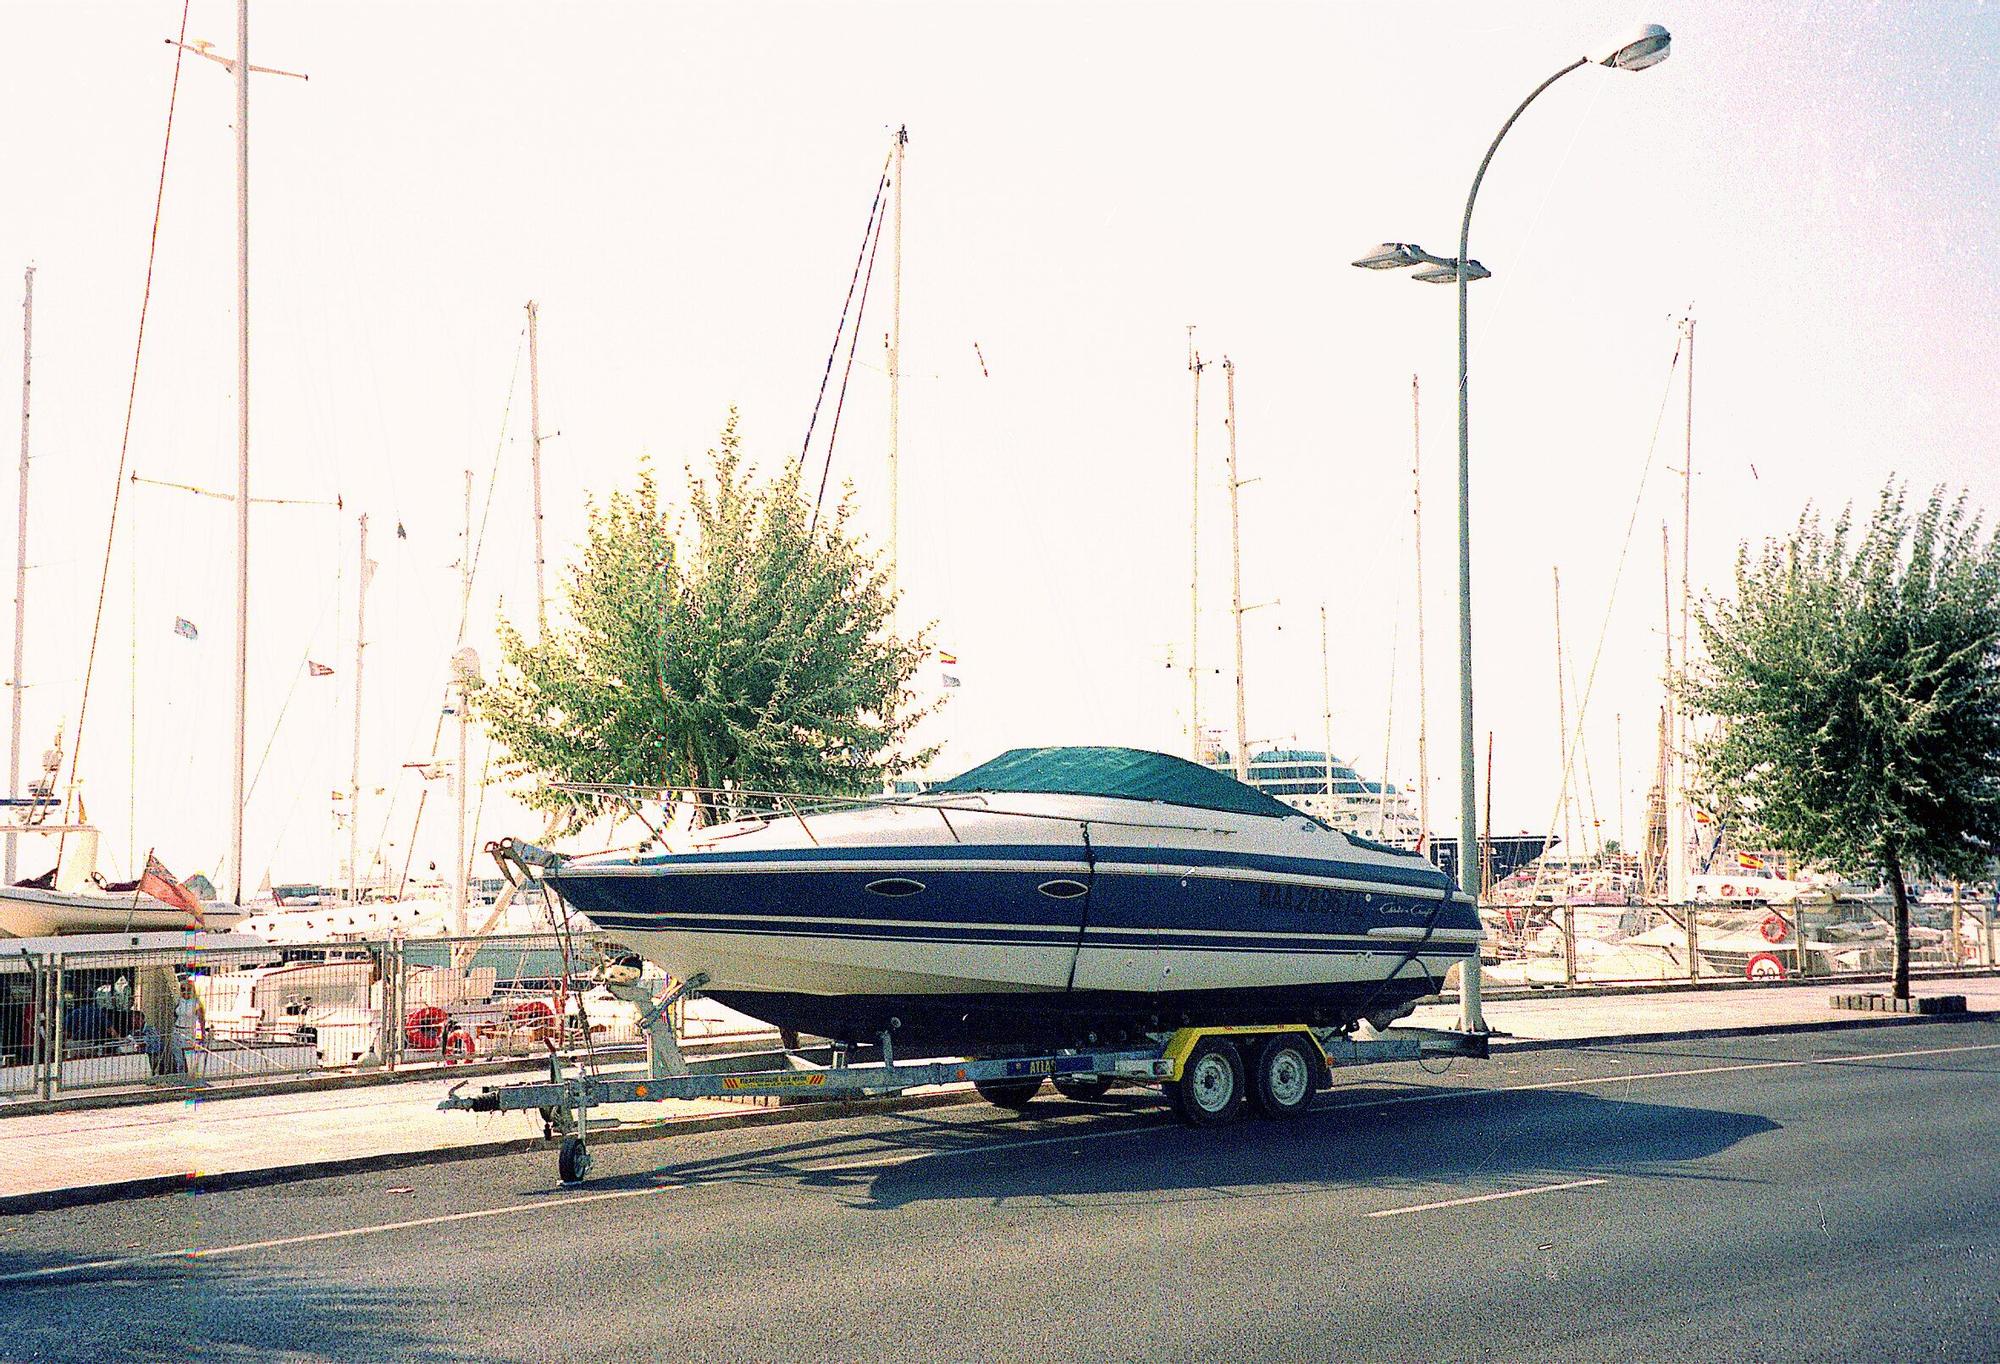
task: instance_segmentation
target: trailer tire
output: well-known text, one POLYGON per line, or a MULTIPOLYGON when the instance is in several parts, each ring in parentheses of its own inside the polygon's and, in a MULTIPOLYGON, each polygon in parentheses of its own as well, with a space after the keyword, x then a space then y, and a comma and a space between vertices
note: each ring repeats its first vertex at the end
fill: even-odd
POLYGON ((1319 1086, 1320 1062, 1301 1036, 1295 1033, 1273 1035, 1256 1050, 1251 1065, 1250 1100, 1263 1117, 1275 1119, 1297 1117, 1308 1109, 1319 1086))
POLYGON ((1089 1102, 1102 1099, 1110 1090, 1113 1082, 1110 1078, 1101 1076, 1089 1078, 1057 1076, 1053 1080, 1054 1087, 1064 1098, 1074 1101, 1089 1102))
POLYGON ((982 1099, 998 1107, 1018 1111, 1024 1110, 1040 1091, 1043 1082, 1040 1076, 1022 1079, 998 1079, 974 1081, 974 1087, 982 1099))
POLYGON ((588 1178, 593 1159, 583 1138, 574 1134, 565 1138, 560 1148, 558 1165, 561 1182, 567 1185, 581 1184, 588 1178))
POLYGON ((1245 1068, 1238 1047, 1224 1038, 1208 1037, 1196 1043, 1183 1064, 1181 1081, 1167 1081, 1162 1087, 1176 1113, 1187 1126, 1202 1128, 1223 1126, 1239 1117, 1245 1101, 1245 1068))

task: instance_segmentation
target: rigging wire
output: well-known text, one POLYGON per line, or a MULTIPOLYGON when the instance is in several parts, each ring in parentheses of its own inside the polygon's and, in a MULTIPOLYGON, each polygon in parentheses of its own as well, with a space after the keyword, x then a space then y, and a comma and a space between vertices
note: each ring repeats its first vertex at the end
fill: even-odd
MULTIPOLYGON (((886 157, 878 181, 847 293, 798 459, 799 466, 802 471, 838 350, 841 337, 846 330, 849 308, 854 299, 856 284, 861 278, 864 257, 871 256, 871 238, 879 238, 879 224, 876 219, 883 209, 883 196, 889 180, 889 170, 894 154, 893 150, 886 157)), ((860 319, 857 314, 855 324, 858 329, 860 319)))
POLYGON ((881 215, 874 224, 874 233, 867 257, 867 268, 862 281, 860 303, 851 333, 848 357, 828 438, 826 457, 808 530, 809 542, 815 532, 827 485, 845 398, 851 377, 856 348, 880 238, 881 230, 887 215, 881 215))
POLYGON ((1657 445, 1667 408, 1671 400, 1674 380, 1682 353, 1682 339, 1677 336, 1645 461, 1641 470, 1623 542, 1611 582, 1604 616, 1578 704, 1575 727, 1566 747, 1557 806, 1550 819, 1550 837, 1567 801, 1578 749, 1582 741, 1583 724, 1601 660, 1615 605, 1617 588, 1627 561, 1646 487, 1657 453, 1657 445))
MULTIPOLYGON (((470 569, 467 575, 467 590, 462 593, 454 650, 463 646, 468 626, 472 594, 469 586, 476 580, 491 515, 500 466, 505 451, 512 404, 519 378, 521 353, 525 343, 525 328, 520 333, 491 470, 477 537, 473 544, 461 547, 461 555, 470 555, 470 569)), ((401 897, 406 888, 422 819, 428 802, 429 786, 427 782, 420 794, 418 806, 414 814, 403 869, 398 882, 397 897, 401 897)), ((442 736, 444 713, 441 707, 435 719, 431 750, 434 757, 442 736)), ((458 780, 463 782, 466 774, 458 773, 458 780)), ((453 857, 464 855, 460 849, 453 857)), ((458 704, 465 704, 462 695, 458 704)))
POLYGON ((103 562, 79 704, 74 745, 71 755, 71 777, 64 796, 64 819, 66 823, 80 768, 85 724, 110 577, 120 505, 124 484, 144 339, 156 261, 178 89, 184 58, 191 0, 184 1, 171 84, 163 144, 131 372, 103 562))

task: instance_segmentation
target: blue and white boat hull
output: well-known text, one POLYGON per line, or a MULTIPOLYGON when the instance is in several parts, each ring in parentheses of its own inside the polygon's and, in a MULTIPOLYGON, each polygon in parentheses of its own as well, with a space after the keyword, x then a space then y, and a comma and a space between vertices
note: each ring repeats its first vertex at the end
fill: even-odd
POLYGON ((1470 905, 1424 859, 1352 841, 1299 816, 1283 819, 1088 796, 1012 794, 975 802, 919 800, 707 830, 696 850, 640 857, 578 859, 550 873, 558 893, 619 940, 680 978, 706 974, 706 993, 731 1007, 798 1032, 864 1043, 891 1026, 903 1048, 987 1053, 1111 1040, 1193 1023, 1347 1022, 1373 1014, 1386 1016, 1440 988, 1446 971, 1476 950, 1481 929, 1470 905))

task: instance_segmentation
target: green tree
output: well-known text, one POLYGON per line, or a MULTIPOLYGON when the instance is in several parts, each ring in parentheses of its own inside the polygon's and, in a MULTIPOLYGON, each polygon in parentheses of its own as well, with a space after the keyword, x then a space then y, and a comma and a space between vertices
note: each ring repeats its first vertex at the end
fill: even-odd
POLYGON ((1733 599, 1706 602, 1699 623, 1708 658, 1683 685, 1687 701, 1720 723, 1697 751, 1698 771, 1722 803, 1734 803, 1772 844, 1846 875, 1880 873, 1890 885, 1894 901, 1895 995, 1909 998, 1910 915, 1904 877, 1914 871, 1969 880, 1984 875, 2000 844, 2000 542, 1986 535, 1964 496, 1949 501, 1940 488, 1914 513, 1893 479, 1866 524, 1857 526, 1849 507, 1825 530, 1809 507, 1790 536, 1739 550, 1733 599))
POLYGON ((908 685, 929 650, 928 627, 907 640, 891 636, 893 599, 885 571, 854 538, 851 487, 820 517, 800 496, 800 469, 763 482, 743 458, 734 411, 702 470, 688 465, 684 500, 678 509, 663 501, 649 462, 641 461, 636 487, 590 505, 588 538, 563 584, 569 619, 535 644, 503 617, 498 628, 504 664, 497 682, 480 695, 479 712, 515 776, 536 778, 522 798, 572 832, 617 805, 614 800, 553 788, 551 782, 861 794, 930 759, 931 752, 904 753, 904 745, 928 710, 916 705, 908 685))

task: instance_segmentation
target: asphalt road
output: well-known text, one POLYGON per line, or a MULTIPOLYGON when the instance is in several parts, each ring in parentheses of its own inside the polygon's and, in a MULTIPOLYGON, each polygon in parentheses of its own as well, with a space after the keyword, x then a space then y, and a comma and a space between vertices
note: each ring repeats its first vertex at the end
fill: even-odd
POLYGON ((1084 1107, 1054 1099, 1023 1120, 982 1105, 605 1147, 582 1191, 557 1187, 551 1154, 0 1218, 0 1359, 71 1359, 1336 1360, 1340 1359, 2000 1359, 2000 1024, 1976 1023, 1540 1052, 1428 1074, 1408 1065, 1357 1073, 1305 1119, 1191 1133, 1136 1096, 1084 1107))

